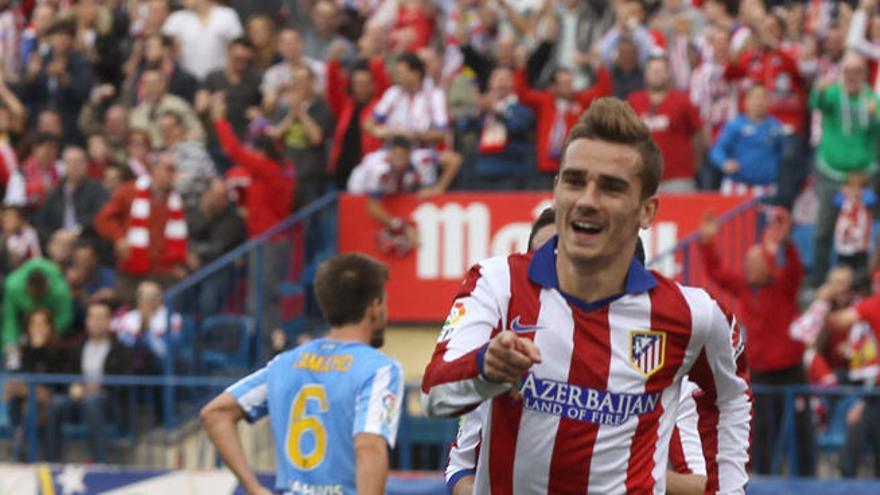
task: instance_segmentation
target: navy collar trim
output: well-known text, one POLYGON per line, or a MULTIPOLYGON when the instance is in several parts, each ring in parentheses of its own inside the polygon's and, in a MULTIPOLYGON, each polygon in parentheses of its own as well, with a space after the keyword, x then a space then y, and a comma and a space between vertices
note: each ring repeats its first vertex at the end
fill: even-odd
POLYGON ((553 237, 534 252, 532 259, 529 265, 528 276, 531 281, 543 287, 555 289, 561 293, 569 302, 586 311, 594 311, 607 305, 625 295, 641 293, 651 290, 659 284, 656 278, 634 255, 628 269, 623 292, 594 302, 587 302, 561 291, 556 268, 556 253, 558 237, 553 237))

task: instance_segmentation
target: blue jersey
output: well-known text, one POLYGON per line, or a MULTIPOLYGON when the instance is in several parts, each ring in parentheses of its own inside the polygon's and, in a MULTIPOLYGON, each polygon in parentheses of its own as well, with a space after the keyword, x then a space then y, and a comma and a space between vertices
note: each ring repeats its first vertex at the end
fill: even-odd
POLYGON ((319 339, 279 355, 262 368, 226 389, 235 397, 249 421, 253 422, 268 414, 276 446, 277 468, 276 489, 292 494, 337 495, 356 493, 354 443, 354 436, 361 432, 382 435, 393 449, 402 404, 403 384, 401 367, 395 360, 366 344, 319 339))

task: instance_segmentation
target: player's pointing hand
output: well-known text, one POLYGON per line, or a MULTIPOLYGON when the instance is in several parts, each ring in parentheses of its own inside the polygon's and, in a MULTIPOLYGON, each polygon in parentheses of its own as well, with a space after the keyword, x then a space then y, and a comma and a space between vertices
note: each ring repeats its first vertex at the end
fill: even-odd
POLYGON ((483 367, 483 375, 489 380, 495 382, 509 382, 516 385, 521 377, 533 364, 540 363, 541 359, 539 350, 531 340, 517 337, 513 331, 502 331, 490 341, 485 357, 483 367))

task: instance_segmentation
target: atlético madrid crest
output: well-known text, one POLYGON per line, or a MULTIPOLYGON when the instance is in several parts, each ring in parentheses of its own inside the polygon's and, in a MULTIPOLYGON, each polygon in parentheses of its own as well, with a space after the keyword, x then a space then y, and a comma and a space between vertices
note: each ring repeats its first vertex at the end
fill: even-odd
POLYGON ((630 364, 646 377, 649 377, 662 368, 665 361, 665 353, 666 333, 661 331, 639 330, 630 330, 630 364))

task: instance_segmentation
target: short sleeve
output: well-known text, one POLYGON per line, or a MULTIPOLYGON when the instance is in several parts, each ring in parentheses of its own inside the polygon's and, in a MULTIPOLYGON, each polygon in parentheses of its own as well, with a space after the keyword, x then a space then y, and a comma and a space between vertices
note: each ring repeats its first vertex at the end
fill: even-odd
POLYGON ((376 369, 374 373, 361 385, 356 400, 353 436, 362 433, 372 433, 382 436, 392 449, 395 443, 403 399, 403 381, 401 367, 395 362, 391 362, 376 369))
POLYGON ((268 367, 264 367, 239 381, 227 388, 226 392, 230 393, 235 398, 239 405, 245 413, 249 422, 255 422, 268 414, 268 386, 267 381, 268 371, 268 367))

